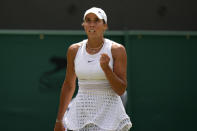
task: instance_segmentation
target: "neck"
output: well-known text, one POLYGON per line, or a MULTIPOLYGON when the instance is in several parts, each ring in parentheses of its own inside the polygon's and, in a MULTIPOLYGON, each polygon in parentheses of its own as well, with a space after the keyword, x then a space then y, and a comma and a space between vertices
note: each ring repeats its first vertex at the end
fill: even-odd
POLYGON ((104 38, 103 37, 101 38, 93 38, 95 39, 88 38, 88 42, 87 42, 89 47, 92 48, 96 48, 100 46, 104 43, 104 38))

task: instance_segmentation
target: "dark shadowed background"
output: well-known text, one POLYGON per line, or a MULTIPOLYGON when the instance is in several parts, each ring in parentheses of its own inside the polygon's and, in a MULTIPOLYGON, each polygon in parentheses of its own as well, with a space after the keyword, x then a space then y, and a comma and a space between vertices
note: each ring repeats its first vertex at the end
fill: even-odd
POLYGON ((109 20, 109 30, 126 30, 124 29, 133 30, 197 30, 197 17, 196 0, 131 0, 55 0, 16 0, 0 0, 0 29, 46 29, 77 30, 82 29, 80 24, 82 21, 82 17, 85 11, 89 8, 93 6, 100 7, 106 11, 109 20))

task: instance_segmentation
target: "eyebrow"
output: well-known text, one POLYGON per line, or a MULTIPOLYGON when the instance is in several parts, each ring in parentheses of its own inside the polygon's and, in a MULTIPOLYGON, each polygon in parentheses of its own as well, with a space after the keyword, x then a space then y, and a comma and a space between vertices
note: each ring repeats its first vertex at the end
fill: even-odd
POLYGON ((101 20, 97 17, 93 18, 85 18, 85 20, 101 20))

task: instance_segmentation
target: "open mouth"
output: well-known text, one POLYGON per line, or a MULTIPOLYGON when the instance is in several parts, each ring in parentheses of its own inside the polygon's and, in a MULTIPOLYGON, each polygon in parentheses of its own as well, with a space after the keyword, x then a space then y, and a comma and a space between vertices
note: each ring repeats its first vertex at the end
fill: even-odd
POLYGON ((92 29, 88 31, 92 33, 96 31, 92 29))

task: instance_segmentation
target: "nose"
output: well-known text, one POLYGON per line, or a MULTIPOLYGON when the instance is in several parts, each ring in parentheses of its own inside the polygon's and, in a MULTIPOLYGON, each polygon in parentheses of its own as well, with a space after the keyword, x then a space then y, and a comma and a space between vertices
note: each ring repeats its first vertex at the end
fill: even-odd
POLYGON ((96 23, 97 22, 91 21, 90 20, 90 24, 89 22, 90 27, 94 27, 96 23))

